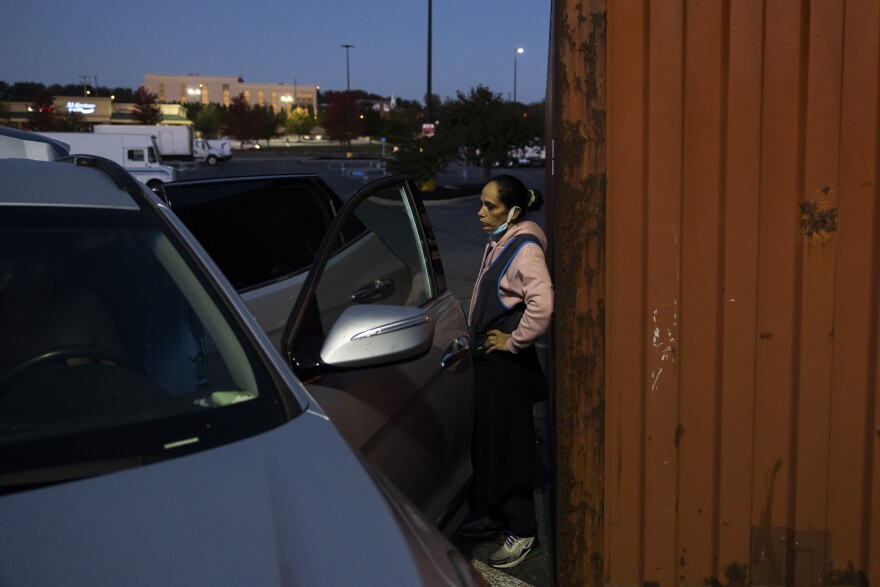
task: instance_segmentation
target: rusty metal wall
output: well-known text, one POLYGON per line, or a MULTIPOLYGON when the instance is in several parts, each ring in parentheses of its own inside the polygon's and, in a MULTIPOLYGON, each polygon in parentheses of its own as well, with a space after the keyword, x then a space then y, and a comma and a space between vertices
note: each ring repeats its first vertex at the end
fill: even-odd
MULTIPOLYGON (((604 252, 598 261, 604 294, 588 303, 603 308, 603 343, 604 379, 593 404, 603 406, 602 439, 572 451, 572 435, 596 436, 596 432, 566 418, 579 368, 569 355, 583 350, 557 333, 558 500, 559 560, 581 546, 598 562, 605 584, 703 585, 708 580, 732 585, 880 585, 880 343, 880 227, 878 102, 880 81, 880 3, 875 0, 610 0, 606 3, 560 0, 554 3, 554 116, 556 208, 557 286, 561 312, 576 340, 597 332, 577 323, 578 274, 594 274, 586 253, 579 267, 558 269, 572 255, 558 239, 573 234, 564 223, 579 177, 604 177, 604 252), (601 529, 565 533, 577 494, 601 475, 601 529), (604 120, 600 161, 588 132, 568 132, 596 123, 575 69, 599 84, 604 120), (597 16, 604 18, 599 50, 605 65, 585 64, 597 16), (598 462, 587 453, 598 442, 603 454, 598 462)), ((575 566, 560 565, 560 585, 575 566)))

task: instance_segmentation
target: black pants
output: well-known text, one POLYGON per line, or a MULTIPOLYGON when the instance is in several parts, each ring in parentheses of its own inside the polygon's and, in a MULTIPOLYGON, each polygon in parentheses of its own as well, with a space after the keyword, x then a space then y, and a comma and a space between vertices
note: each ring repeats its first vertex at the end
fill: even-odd
POLYGON ((496 521, 505 525, 512 532, 522 537, 528 537, 535 536, 537 532, 536 513, 533 490, 533 486, 515 486, 510 489, 499 502, 489 505, 489 517, 496 521))
MULTIPOLYGON (((480 352, 474 353, 475 389, 476 396, 472 456, 474 475, 472 490, 472 507, 476 513, 488 515, 520 536, 534 536, 536 532, 535 511, 533 492, 536 468, 535 431, 533 409, 535 398, 532 386, 524 384, 532 374, 523 372, 523 357, 500 351, 487 354, 480 352)), ((539 372, 543 384, 543 374, 539 372)))

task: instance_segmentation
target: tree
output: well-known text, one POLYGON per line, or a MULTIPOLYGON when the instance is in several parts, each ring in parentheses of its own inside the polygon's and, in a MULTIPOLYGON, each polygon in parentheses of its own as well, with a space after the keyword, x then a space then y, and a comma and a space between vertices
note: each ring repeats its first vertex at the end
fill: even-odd
POLYGON ((0 125, 7 126, 11 126, 11 121, 9 108, 7 106, 3 101, 0 101, 0 125))
POLYGON ((436 186, 436 177, 452 161, 457 158, 457 152, 453 145, 443 139, 438 133, 433 137, 418 137, 405 142, 398 146, 398 149, 393 158, 388 160, 386 164, 388 170, 394 173, 408 173, 413 175, 420 184, 422 191, 433 191, 436 186))
POLYGON ((76 112, 69 112, 65 113, 56 113, 56 124, 54 130, 66 132, 89 132, 91 126, 85 119, 83 114, 76 112))
MULTIPOLYGON (((435 122, 438 118, 439 114, 442 109, 442 102, 440 96, 437 94, 432 93, 430 97, 430 110, 431 116, 433 120, 430 122, 435 122)), ((428 96, 426 92, 425 96, 426 100, 426 108, 428 103, 427 98, 428 96)))
POLYGON ((55 112, 54 105, 54 95, 42 86, 33 93, 33 103, 31 107, 31 118, 28 126, 30 130, 37 131, 54 131, 61 130, 62 125, 59 114, 55 112))
POLYGON ((13 101, 25 102, 33 99, 37 92, 46 90, 45 84, 33 82, 16 82, 9 88, 9 92, 11 95, 10 100, 13 101))
POLYGON ((524 114, 526 127, 529 129, 529 134, 539 139, 542 145, 545 132, 545 101, 541 101, 527 105, 524 114))
MULTIPOLYGON (((194 124, 194 129, 202 134, 202 136, 208 138, 217 138, 223 123, 224 109, 215 103, 211 103, 199 108, 192 119, 194 124)), ((190 110, 187 108, 188 117, 190 117, 190 110)))
POLYGON ((421 128, 424 121, 424 112, 419 102, 400 99, 396 99, 396 105, 381 120, 380 130, 381 136, 385 136, 389 142, 400 144, 410 140, 421 132, 421 128))
POLYGON ((279 127, 283 126, 285 118, 284 112, 276 113, 272 107, 268 106, 255 105, 252 110, 256 131, 256 138, 262 140, 268 140, 275 137, 280 136, 279 127))
POLYGON ((234 137, 242 141, 254 140, 257 136, 257 121, 243 93, 232 99, 223 119, 222 129, 224 134, 234 137))
POLYGON ((483 169, 483 180, 489 181, 493 164, 507 160, 511 149, 525 147, 534 137, 522 114, 522 106, 503 100, 500 94, 495 94, 483 86, 478 86, 465 95, 461 91, 457 92, 457 100, 446 102, 443 107, 442 123, 463 150, 468 160, 479 160, 483 169))
POLYGON ((353 92, 336 92, 330 91, 325 94, 328 104, 324 117, 323 125, 330 139, 345 142, 350 136, 351 138, 363 135, 363 121, 359 117, 359 111, 353 92))
POLYGON ((144 86, 140 86, 134 96, 134 106, 133 117, 139 124, 146 125, 157 125, 161 120, 161 110, 157 104, 158 98, 156 94, 148 91, 144 86))
POLYGON ((286 116, 285 125, 288 133, 295 134, 301 139, 302 135, 309 134, 316 124, 314 118, 307 109, 300 107, 296 107, 286 116))
POLYGON ((113 96, 116 102, 125 103, 132 103, 134 100, 134 91, 130 88, 117 87, 109 90, 107 95, 113 96))
POLYGON ((364 135, 371 137, 385 136, 382 132, 384 127, 383 123, 383 119, 378 110, 374 108, 365 108, 358 114, 358 118, 362 120, 364 132, 364 135))

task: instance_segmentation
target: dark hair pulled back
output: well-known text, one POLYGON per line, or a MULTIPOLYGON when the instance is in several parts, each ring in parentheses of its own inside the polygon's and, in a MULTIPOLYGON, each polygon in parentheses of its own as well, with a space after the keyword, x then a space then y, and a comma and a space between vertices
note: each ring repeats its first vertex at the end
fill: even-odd
POLYGON ((521 180, 511 175, 499 175, 491 179, 489 183, 495 184, 499 199, 509 210, 518 205, 522 211, 515 222, 519 221, 526 217, 530 211, 536 211, 540 209, 545 201, 540 191, 527 189, 521 180))

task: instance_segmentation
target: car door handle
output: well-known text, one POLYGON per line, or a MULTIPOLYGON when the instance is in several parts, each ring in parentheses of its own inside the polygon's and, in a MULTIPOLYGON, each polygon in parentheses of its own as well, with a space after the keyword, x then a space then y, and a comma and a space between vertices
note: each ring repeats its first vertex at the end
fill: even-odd
POLYGON ((441 369, 447 369, 456 364, 469 354, 470 350, 470 339, 466 336, 461 336, 454 340, 451 346, 451 350, 447 351, 441 359, 441 369))
POLYGON ((394 284, 393 280, 382 280, 376 279, 373 284, 352 293, 351 298, 354 303, 365 303, 374 302, 389 296, 394 290, 394 284))

